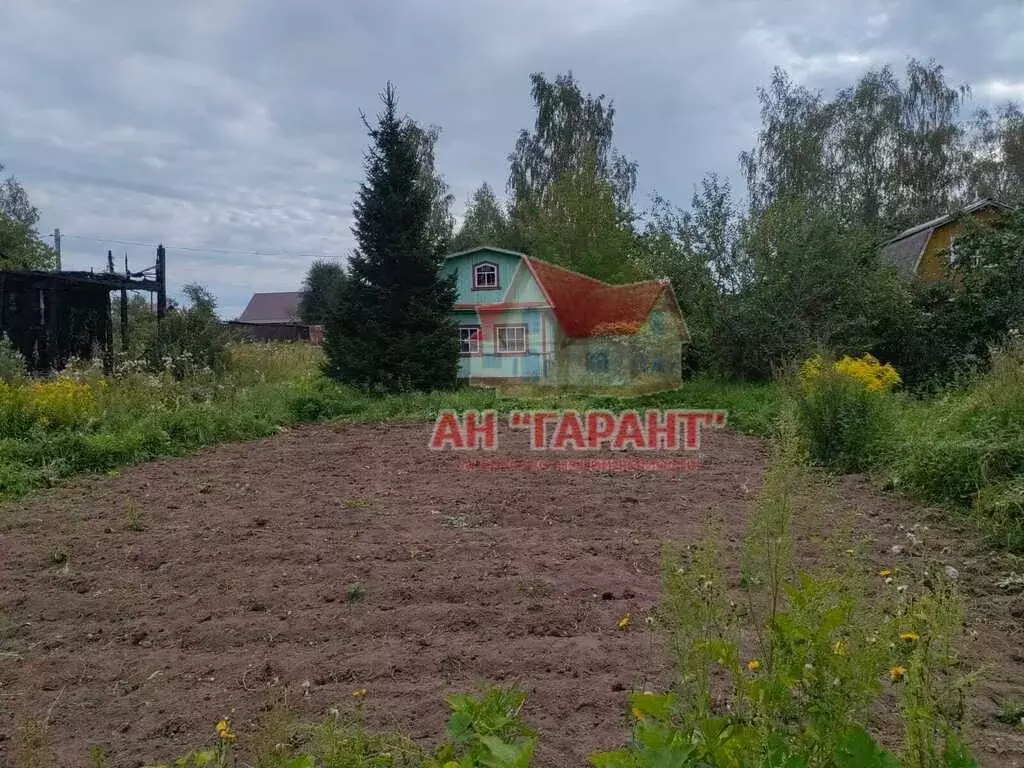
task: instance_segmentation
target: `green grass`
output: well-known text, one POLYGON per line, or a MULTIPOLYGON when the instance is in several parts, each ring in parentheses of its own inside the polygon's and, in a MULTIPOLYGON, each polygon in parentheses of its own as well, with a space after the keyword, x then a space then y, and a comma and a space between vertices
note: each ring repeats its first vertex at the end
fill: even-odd
POLYGON ((606 391, 518 387, 513 394, 494 389, 466 388, 455 391, 374 396, 360 393, 326 381, 321 381, 291 401, 292 419, 297 422, 313 422, 327 419, 361 422, 432 420, 443 410, 465 411, 493 409, 503 416, 515 410, 542 409, 546 410, 629 409, 714 409, 727 411, 729 427, 741 433, 762 436, 769 435, 780 410, 781 396, 777 386, 758 384, 732 384, 703 379, 685 382, 680 388, 655 393, 637 394, 625 390, 620 394, 610 394, 606 391))
POLYGON ((1024 350, 1009 350, 998 358, 992 370, 969 387, 928 401, 903 400, 897 411, 887 451, 878 469, 895 488, 914 498, 942 505, 953 511, 969 514, 989 535, 994 544, 1016 551, 1024 551, 1024 350))

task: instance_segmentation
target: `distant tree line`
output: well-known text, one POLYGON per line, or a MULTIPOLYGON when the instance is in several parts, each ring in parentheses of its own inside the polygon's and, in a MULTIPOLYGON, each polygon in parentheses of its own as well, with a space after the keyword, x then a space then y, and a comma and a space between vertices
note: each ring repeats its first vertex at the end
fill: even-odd
MULTIPOLYGON (((1022 325, 1018 286, 1024 228, 1019 215, 1008 216, 997 228, 971 228, 956 250, 962 285, 915 286, 902 283, 878 259, 879 244, 901 230, 984 196, 1018 206, 1024 201, 1024 114, 1015 103, 970 112, 968 87, 951 84, 936 62, 911 61, 899 75, 890 66, 872 70, 830 96, 806 88, 778 69, 759 93, 762 122, 750 148, 737 157, 745 189, 737 193, 720 172, 701 178, 687 207, 654 195, 641 205, 637 193, 637 165, 615 147, 615 105, 603 95, 587 94, 571 73, 529 78, 535 119, 514 138, 502 195, 485 183, 471 195, 460 227, 455 230, 450 189, 437 169, 438 127, 423 127, 398 111, 396 90, 389 84, 383 95, 383 111, 367 129, 366 179, 355 202, 356 249, 349 259, 315 263, 306 278, 301 311, 306 320, 326 325, 329 374, 357 386, 380 389, 431 388, 453 382, 458 361, 450 319, 455 291, 438 273, 445 253, 484 244, 513 249, 611 282, 670 277, 692 333, 683 358, 690 373, 763 380, 784 364, 818 349, 855 353, 870 351, 899 368, 914 387, 940 386, 987 365, 988 350, 1022 325)), ((17 181, 10 177, 0 188, 0 267, 48 267, 55 255, 37 232, 38 213, 17 181)))

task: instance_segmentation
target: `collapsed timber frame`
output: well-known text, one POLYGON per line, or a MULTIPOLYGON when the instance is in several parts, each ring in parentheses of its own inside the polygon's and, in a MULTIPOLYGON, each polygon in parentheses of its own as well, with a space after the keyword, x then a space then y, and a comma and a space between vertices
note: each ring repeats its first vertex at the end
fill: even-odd
POLYGON ((108 251, 108 271, 99 273, 79 271, 0 270, 0 339, 5 337, 24 358, 29 371, 36 375, 45 375, 61 368, 72 358, 91 359, 97 347, 101 349, 104 372, 109 375, 113 369, 114 341, 111 292, 120 291, 121 306, 120 317, 122 346, 128 350, 128 291, 141 291, 156 295, 158 324, 163 318, 167 309, 165 248, 161 245, 157 248, 155 264, 139 272, 129 272, 126 259, 124 274, 114 272, 112 253, 108 251))

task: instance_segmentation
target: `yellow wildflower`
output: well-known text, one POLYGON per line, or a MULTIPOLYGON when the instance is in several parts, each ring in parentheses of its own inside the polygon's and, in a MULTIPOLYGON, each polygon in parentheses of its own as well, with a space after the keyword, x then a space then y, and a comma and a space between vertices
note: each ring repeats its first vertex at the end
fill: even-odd
POLYGON ((225 717, 218 721, 216 725, 216 730, 220 739, 224 741, 232 741, 236 738, 236 734, 230 729, 230 724, 229 719, 225 717))
POLYGON ((827 367, 820 355, 810 358, 801 365, 798 378, 806 391, 814 389, 819 379, 828 371, 857 382, 870 392, 884 392, 901 383, 901 378, 891 365, 883 364, 870 354, 866 354, 859 358, 845 356, 827 367))
POLYGON ((879 571, 879 576, 883 578, 888 578, 892 576, 893 572, 891 569, 886 568, 879 571))
POLYGON ((622 630, 626 630, 630 627, 631 623, 631 615, 628 613, 618 620, 617 625, 618 629, 622 630))
POLYGON ((751 659, 747 664, 748 669, 753 672, 758 671, 761 667, 761 662, 757 659, 751 659))
POLYGON ((631 711, 635 719, 639 720, 643 720, 645 716, 643 712, 639 708, 633 707, 631 711))
POLYGON ((846 649, 846 644, 841 640, 834 642, 833 648, 833 652, 837 655, 845 655, 846 649))
POLYGON ((914 642, 918 640, 920 636, 916 633, 911 631, 900 634, 900 639, 906 642, 914 642))
POLYGON ((902 680, 905 676, 907 671, 906 668, 900 665, 895 665, 890 670, 890 677, 893 682, 898 682, 902 680))
POLYGON ((361 688, 353 691, 352 696, 358 699, 360 699, 366 696, 367 692, 366 688, 361 688))

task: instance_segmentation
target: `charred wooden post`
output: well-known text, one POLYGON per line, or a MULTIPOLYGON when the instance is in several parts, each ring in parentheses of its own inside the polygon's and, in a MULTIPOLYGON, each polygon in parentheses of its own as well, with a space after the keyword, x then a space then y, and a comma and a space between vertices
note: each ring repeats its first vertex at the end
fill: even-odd
MULTIPOLYGON (((130 351, 129 322, 128 309, 128 292, 126 288, 122 287, 120 293, 120 318, 121 344, 123 353, 127 356, 130 351)), ((127 278, 131 277, 128 265, 127 251, 125 254, 125 274, 127 278)))
POLYGON ((157 317, 158 321, 162 320, 166 313, 167 306, 166 283, 166 254, 164 246, 160 244, 157 249, 156 260, 157 306, 157 317))
POLYGON ((110 293, 108 291, 103 294, 101 302, 102 308, 102 334, 103 356, 103 369, 104 375, 108 376, 112 375, 114 367, 114 347, 112 310, 110 293))

